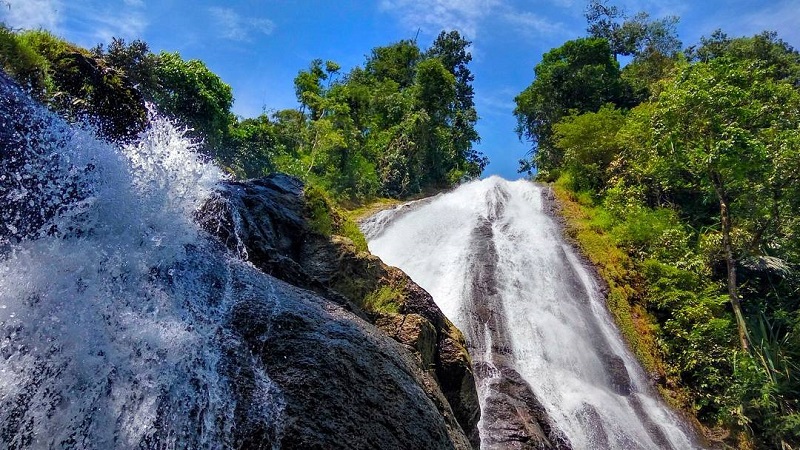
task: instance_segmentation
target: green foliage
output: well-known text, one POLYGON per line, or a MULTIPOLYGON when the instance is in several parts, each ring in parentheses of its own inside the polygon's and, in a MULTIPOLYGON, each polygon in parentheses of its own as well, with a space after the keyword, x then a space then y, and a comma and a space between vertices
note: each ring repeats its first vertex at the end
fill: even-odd
POLYGON ((455 183, 464 178, 478 177, 488 163, 487 159, 472 148, 472 144, 480 139, 475 127, 478 118, 473 98, 475 93, 471 84, 474 78, 467 66, 472 59, 468 49, 472 42, 463 39, 457 31, 443 32, 438 36, 430 49, 426 52, 427 56, 439 59, 447 70, 454 75, 456 92, 454 101, 451 107, 452 113, 451 121, 452 131, 450 138, 455 156, 456 167, 450 170, 448 183, 455 183))
POLYGON ((541 62, 535 67, 535 81, 515 98, 516 106, 514 113, 518 121, 517 131, 519 135, 531 141, 533 145, 533 165, 543 177, 558 170, 563 162, 563 152, 556 147, 554 141, 553 126, 567 115, 598 111, 604 104, 609 103, 624 107, 629 105, 630 99, 621 79, 619 65, 613 57, 607 40, 599 38, 584 38, 566 42, 563 46, 551 50, 544 55, 541 62))
POLYGON ((325 192, 316 186, 311 185, 307 185, 304 191, 304 195, 306 208, 306 215, 309 224, 314 231, 320 234, 328 236, 332 234, 334 230, 334 208, 333 203, 325 192))
MULTIPOLYGON (((441 34, 430 51, 423 53, 414 42, 406 41, 374 49, 362 69, 358 67, 338 78, 339 65, 331 61, 314 60, 308 69, 299 73, 295 80, 295 92, 301 105, 300 116, 292 119, 292 127, 273 127, 276 148, 261 154, 273 154, 274 169, 296 175, 325 189, 338 201, 352 203, 384 195, 397 197, 413 195, 427 188, 443 188, 480 174, 488 161, 471 147, 479 138, 473 127, 477 117, 472 100, 472 76, 466 66, 472 57, 465 51, 469 43, 454 32, 441 34), (278 148, 280 142, 292 143, 278 148)), ((254 146, 271 145, 266 142, 257 142, 254 146)), ((249 150, 233 155, 255 153, 249 150)), ((241 148, 241 144, 234 142, 233 148, 241 148)))
POLYGON ((339 209, 324 190, 317 186, 313 185, 307 185, 304 191, 305 205, 306 209, 305 214, 310 227, 315 232, 325 236, 337 235, 345 237, 351 240, 358 251, 368 251, 367 242, 354 220, 350 216, 339 209))
POLYGON ((415 67, 422 57, 422 53, 414 41, 402 40, 390 46, 374 48, 371 55, 366 62, 365 69, 368 74, 378 82, 392 81, 401 89, 409 88, 413 84, 415 76, 415 67))
POLYGON ((45 84, 49 81, 48 74, 49 64, 47 59, 39 53, 25 40, 24 40, 0 23, 0 66, 22 86, 28 89, 42 101, 42 95, 49 89, 45 84))
POLYGON ((159 90, 159 81, 156 77, 156 67, 159 62, 158 56, 151 52, 147 43, 137 39, 128 44, 121 38, 112 38, 112 42, 105 49, 102 43, 91 50, 94 57, 102 59, 106 64, 123 73, 136 87, 148 101, 155 102, 154 94, 159 90))
POLYGON ((406 41, 374 49, 363 68, 358 67, 341 77, 338 63, 316 59, 295 77, 295 93, 300 105, 299 111, 285 110, 251 119, 235 119, 229 111, 232 100, 230 88, 198 61, 185 61, 176 53, 151 54, 145 42, 135 41, 129 44, 115 38, 105 51, 101 46, 93 51, 119 70, 129 74, 143 92, 162 111, 190 128, 194 136, 205 141, 206 150, 238 177, 257 177, 276 170, 292 174, 327 191, 339 202, 365 201, 378 195, 409 196, 431 186, 445 187, 480 174, 488 161, 471 147, 479 139, 473 127, 477 118, 472 99, 472 75, 466 67, 471 58, 466 49, 469 45, 457 32, 441 34, 430 51, 423 53, 414 42, 406 41))
MULTIPOLYGON (((621 75, 639 104, 627 111, 618 104, 588 109, 575 108, 548 122, 547 109, 542 89, 546 77, 539 78, 517 98, 519 122, 539 146, 533 162, 548 176, 560 175, 555 189, 563 204, 570 231, 609 285, 608 305, 623 334, 645 365, 663 375, 661 390, 708 425, 728 427, 747 444, 762 448, 794 448, 800 445, 797 428, 800 397, 800 263, 800 200, 800 56, 772 32, 734 40, 719 32, 688 51, 688 59, 640 49, 621 75)), ((594 1, 596 24, 617 39, 624 35, 620 11, 594 1)), ((581 95, 586 90, 570 87, 558 99, 581 95)))
POLYGON ((192 129, 196 136, 205 139, 207 148, 214 149, 222 145, 229 125, 234 119, 230 111, 233 101, 231 87, 226 84, 202 62, 198 60, 185 60, 176 52, 160 52, 154 72, 159 87, 152 95, 160 110, 192 129))
POLYGON ((140 94, 122 74, 109 69, 102 60, 93 57, 90 53, 43 30, 14 33, 3 27, 0 31, 0 62, 3 68, 22 85, 30 90, 33 96, 72 120, 86 120, 95 121, 101 135, 114 140, 128 140, 144 128, 147 119, 143 99, 140 94))
POLYGON ((686 53, 690 60, 698 62, 708 62, 715 59, 725 57, 741 61, 746 60, 765 70, 772 79, 786 81, 796 86, 800 83, 800 54, 787 43, 779 38, 775 32, 765 31, 752 37, 731 38, 720 30, 716 30, 711 36, 702 38, 699 46, 691 46, 686 53))
POLYGON ((632 17, 628 17, 619 7, 609 4, 604 0, 590 0, 585 13, 588 24, 587 30, 591 36, 608 40, 615 55, 632 55, 636 59, 646 58, 651 55, 658 54, 670 57, 675 55, 680 49, 682 44, 677 36, 676 27, 679 20, 677 16, 669 16, 663 19, 651 20, 649 14, 641 11, 632 17))
POLYGON ((717 294, 716 286, 704 284, 703 277, 689 270, 681 269, 654 259, 647 259, 642 262, 639 269, 646 282, 646 298, 650 309, 659 320, 663 334, 660 342, 663 353, 669 357, 668 375, 681 379, 686 385, 693 400, 693 408, 701 420, 714 422, 736 404, 728 392, 733 372, 735 324, 731 317, 725 313, 726 297, 717 294))
POLYGON ((287 150, 279 144, 278 127, 265 113, 256 118, 241 120, 231 125, 228 134, 228 141, 225 148, 218 152, 219 158, 241 178, 253 178, 263 176, 275 171, 277 167, 277 160, 280 154, 287 150))
POLYGON ((610 103, 601 107, 596 113, 574 114, 567 116, 553 125, 553 138, 555 147, 563 153, 563 170, 571 174, 572 178, 576 180, 573 184, 574 189, 580 191, 588 189, 599 192, 609 179, 608 169, 610 164, 619 154, 621 145, 617 142, 616 135, 623 124, 625 119, 623 112, 617 109, 610 103))

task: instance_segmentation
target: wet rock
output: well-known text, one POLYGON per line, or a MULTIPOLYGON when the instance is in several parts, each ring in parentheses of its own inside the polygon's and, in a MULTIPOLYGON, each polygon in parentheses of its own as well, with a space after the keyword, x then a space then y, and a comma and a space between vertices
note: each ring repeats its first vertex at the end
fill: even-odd
POLYGON ((388 335, 397 341, 410 347, 420 357, 422 366, 426 368, 435 368, 436 331, 430 322, 423 317, 417 314, 412 314, 402 315, 398 314, 396 315, 388 315, 380 318, 376 321, 376 325, 388 335))
POLYGON ((601 353, 600 355, 603 364, 608 374, 612 389, 617 393, 621 395, 629 396, 632 390, 630 376, 622 358, 617 355, 610 353, 601 353))
POLYGON ((234 306, 230 318, 230 330, 249 347, 251 357, 235 354, 229 364, 238 401, 235 436, 236 447, 249 449, 272 448, 274 444, 283 449, 467 449, 471 446, 451 413, 443 415, 449 408, 431 373, 421 369, 417 361, 403 346, 372 325, 322 297, 279 281, 265 282, 256 278, 249 281, 248 291, 254 294, 251 299, 244 298, 234 306), (266 395, 257 385, 254 370, 264 370, 278 390, 271 399, 282 405, 277 424, 272 420, 261 420, 252 410, 266 395))
POLYGON ((296 286, 310 290, 377 326, 412 353, 418 369, 428 374, 425 381, 426 391, 446 422, 452 420, 455 425, 452 429, 454 443, 467 434, 477 449, 477 424, 480 417, 480 409, 469 357, 462 334, 441 312, 429 294, 398 269, 387 266, 378 258, 366 252, 359 252, 349 239, 339 236, 325 236, 313 230, 308 223, 303 186, 297 179, 281 174, 276 174, 255 180, 227 183, 216 198, 208 203, 197 216, 204 229, 219 237, 228 249, 263 271, 296 286), (386 304, 374 305, 369 299, 378 297, 386 304))

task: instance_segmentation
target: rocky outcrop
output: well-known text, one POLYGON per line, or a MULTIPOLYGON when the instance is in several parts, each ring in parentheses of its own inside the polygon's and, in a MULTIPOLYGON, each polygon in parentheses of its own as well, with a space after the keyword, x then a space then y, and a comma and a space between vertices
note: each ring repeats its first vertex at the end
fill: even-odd
MULTIPOLYGON (((319 233, 309 223, 309 212, 302 184, 292 177, 276 174, 261 179, 228 183, 198 216, 203 227, 220 238, 226 247, 264 272, 294 285, 314 292, 332 303, 324 308, 337 310, 336 315, 357 316, 375 325, 398 343, 413 357, 415 375, 446 426, 449 440, 457 448, 467 448, 471 445, 478 446, 477 424, 480 414, 474 379, 463 336, 441 312, 430 295, 399 270, 388 266, 367 252, 358 251, 352 241, 344 237, 319 233)), ((298 388, 297 394, 287 405, 291 424, 322 420, 335 424, 323 429, 309 423, 308 437, 285 441, 292 448, 323 448, 331 448, 329 438, 320 438, 330 433, 362 433, 364 438, 348 448, 441 448, 432 446, 380 445, 374 439, 384 433, 372 429, 387 420, 384 411, 395 410, 418 416, 422 412, 397 406, 408 400, 398 400, 385 404, 376 400, 376 395, 359 391, 375 384, 393 393, 402 387, 389 386, 384 378, 388 370, 367 360, 365 352, 333 338, 334 347, 303 343, 306 335, 315 336, 322 332, 313 318, 295 314, 291 328, 270 348, 268 364, 283 364, 289 373, 297 373, 299 378, 275 379, 286 393, 298 388), (343 404, 373 422, 353 419, 358 426, 351 426, 334 418, 343 404), (310 411, 318 410, 330 412, 312 418, 291 415, 293 409, 310 411), (330 361, 330 367, 314 366, 320 361, 330 361), (300 378, 307 380, 303 383, 293 384, 300 378), (379 373, 365 369, 376 368, 379 373)), ((245 307, 240 317, 245 321, 259 316, 258 304, 245 307)))
POLYGON ((344 308, 314 293, 262 275, 252 274, 256 269, 242 268, 234 274, 234 290, 237 300, 230 313, 229 331, 248 347, 249 353, 234 347, 225 366, 237 399, 234 435, 235 447, 250 449, 469 449, 470 445, 438 387, 434 375, 420 367, 417 359, 400 344, 375 327, 344 308), (277 393, 265 388, 261 370, 277 388, 277 393), (274 409, 266 416, 260 412, 266 403, 274 409))

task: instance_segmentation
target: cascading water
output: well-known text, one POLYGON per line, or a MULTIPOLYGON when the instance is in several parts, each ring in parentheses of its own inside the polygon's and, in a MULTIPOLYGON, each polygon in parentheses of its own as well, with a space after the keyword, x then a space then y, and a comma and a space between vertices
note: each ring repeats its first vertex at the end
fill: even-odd
MULTIPOLYGON (((220 367, 227 353, 249 354, 223 326, 229 307, 232 271, 242 280, 242 263, 206 237, 192 217, 211 195, 222 175, 216 167, 201 160, 179 130, 155 116, 150 127, 134 144, 118 147, 96 139, 90 130, 70 127, 48 111, 31 103, 14 87, 4 87, 2 102, 0 196, 3 206, 0 234, 0 448, 73 448, 77 449, 146 448, 217 448, 234 446, 232 431, 236 406, 231 384, 220 367)), ((278 423, 282 396, 264 372, 255 369, 252 398, 261 398, 256 420, 278 423)))
POLYGON ((481 397, 482 418, 479 424, 482 448, 501 448, 509 428, 519 429, 512 441, 527 432, 544 436, 545 446, 581 449, 685 449, 698 447, 687 426, 656 397, 645 373, 624 344, 607 311, 595 280, 560 236, 560 229, 543 210, 543 188, 526 181, 511 182, 495 177, 465 185, 446 195, 379 213, 362 225, 372 253, 409 274, 413 280, 429 291, 444 313, 466 334, 481 397), (537 425, 525 409, 544 409, 547 417, 537 425))

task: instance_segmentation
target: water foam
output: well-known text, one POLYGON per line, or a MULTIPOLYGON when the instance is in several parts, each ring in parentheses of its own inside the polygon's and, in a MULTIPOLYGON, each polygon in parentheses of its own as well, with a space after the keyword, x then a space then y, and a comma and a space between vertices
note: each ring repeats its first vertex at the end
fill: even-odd
MULTIPOLYGON (((68 126, 45 110, 29 106, 33 121, 43 124, 17 140, 19 147, 6 149, 13 172, 0 174, 8 187, 3 197, 18 207, 4 214, 0 261, 0 441, 4 448, 215 448, 231 446, 234 408, 230 383, 218 369, 225 352, 239 345, 223 328, 230 301, 231 270, 240 263, 219 249, 200 231, 192 218, 224 177, 219 169, 199 156, 183 132, 159 117, 151 116, 151 125, 132 145, 116 146, 97 139, 89 128, 68 126)), ((264 420, 275 420, 280 395, 262 370, 256 384, 262 388, 264 420)))

